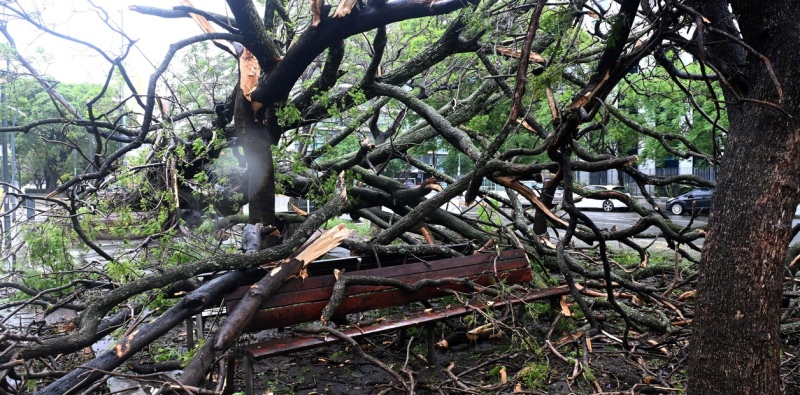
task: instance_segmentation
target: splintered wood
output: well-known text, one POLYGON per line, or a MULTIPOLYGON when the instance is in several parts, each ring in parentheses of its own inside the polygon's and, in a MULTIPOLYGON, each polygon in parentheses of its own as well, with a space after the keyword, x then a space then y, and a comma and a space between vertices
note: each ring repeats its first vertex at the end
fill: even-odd
MULTIPOLYGON (((521 52, 520 50, 508 47, 496 47, 495 49, 497 53, 501 54, 501 55, 518 59, 521 58, 521 52)), ((529 57, 529 61, 532 62, 541 64, 546 63, 546 60, 540 55, 534 52, 530 52, 529 57)))
POLYGON ((244 97, 250 102, 254 112, 257 112, 262 106, 262 104, 257 102, 252 102, 251 96, 253 91, 256 89, 261 70, 258 61, 252 53, 245 47, 239 59, 240 77, 240 84, 244 97))
MULTIPOLYGON (((206 33, 211 33, 215 32, 213 27, 206 18, 200 15, 194 13, 190 13, 191 18, 195 21, 198 26, 206 33)), ((227 41, 223 40, 213 40, 214 43, 227 49, 230 53, 234 54, 237 52, 233 46, 227 41)), ((190 0, 181 0, 181 3, 186 6, 194 8, 194 6, 190 0)))
MULTIPOLYGON (((301 251, 294 256, 283 261, 273 268, 270 273, 271 277, 281 270, 282 264, 292 259, 298 260, 303 262, 303 267, 305 267, 311 262, 318 259, 341 244, 341 242, 349 236, 351 232, 344 224, 340 224, 326 231, 319 237, 310 241, 303 247, 301 251)), ((267 266, 273 266, 270 264, 267 266)))

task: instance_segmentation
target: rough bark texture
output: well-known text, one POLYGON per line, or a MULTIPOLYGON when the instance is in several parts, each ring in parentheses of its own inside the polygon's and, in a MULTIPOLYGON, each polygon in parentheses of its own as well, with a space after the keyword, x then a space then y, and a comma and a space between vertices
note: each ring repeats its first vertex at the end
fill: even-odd
MULTIPOLYGON (((737 2, 731 2, 745 42, 770 60, 785 94, 783 103, 779 103, 777 91, 764 62, 749 53, 745 67, 737 70, 739 83, 726 90, 726 98, 735 110, 729 113, 731 127, 709 221, 709 230, 703 252, 690 365, 689 386, 692 394, 776 394, 780 393, 779 366, 779 327, 783 262, 790 237, 792 216, 798 203, 798 183, 800 179, 800 145, 797 125, 790 121, 787 115, 797 119, 800 70, 797 66, 800 56, 796 48, 800 32, 796 17, 797 7, 789 2, 737 2), (737 93, 746 100, 736 100, 737 93), (765 103, 777 104, 781 109, 765 103), (748 99, 763 101, 759 104, 748 99)), ((720 19, 711 21, 718 26, 720 19)))
POLYGON ((84 364, 52 383, 39 393, 54 395, 77 391, 90 385, 104 375, 103 371, 111 371, 117 368, 143 348, 149 345, 163 334, 193 315, 200 313, 214 302, 220 300, 223 292, 245 280, 246 276, 244 272, 237 271, 228 273, 206 284, 194 291, 154 321, 127 335, 113 347, 89 362, 84 364))

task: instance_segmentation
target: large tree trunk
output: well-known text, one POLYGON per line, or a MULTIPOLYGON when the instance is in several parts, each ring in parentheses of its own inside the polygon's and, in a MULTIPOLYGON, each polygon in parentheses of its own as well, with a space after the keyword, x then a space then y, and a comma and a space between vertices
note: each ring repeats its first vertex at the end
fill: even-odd
MULTIPOLYGON (((783 262, 790 237, 791 223, 797 204, 800 178, 800 142, 797 125, 788 118, 800 116, 798 105, 800 89, 800 51, 796 46, 800 31, 793 5, 786 1, 765 3, 740 1, 731 3, 745 42, 770 60, 783 89, 784 98, 782 104, 764 61, 750 53, 742 67, 732 61, 738 56, 731 56, 731 47, 719 46, 710 50, 737 73, 727 73, 733 85, 725 90, 726 100, 731 103, 729 137, 717 183, 705 246, 703 252, 689 368, 689 389, 692 394, 778 394, 780 389, 779 368, 780 335, 779 326, 783 262)), ((727 2, 705 2, 720 5, 715 16, 710 7, 702 10, 715 26, 721 26, 723 14, 727 12, 727 2)))
MULTIPOLYGON (((273 110, 267 110, 264 122, 258 121, 250 103, 240 91, 237 96, 235 115, 235 126, 242 143, 247 163, 248 173, 248 187, 249 223, 253 224, 260 223, 264 225, 275 225, 275 172, 272 149, 280 137, 280 128, 273 110)), ((266 235, 262 240, 262 249, 275 245, 277 241, 276 237, 272 235, 266 235)))

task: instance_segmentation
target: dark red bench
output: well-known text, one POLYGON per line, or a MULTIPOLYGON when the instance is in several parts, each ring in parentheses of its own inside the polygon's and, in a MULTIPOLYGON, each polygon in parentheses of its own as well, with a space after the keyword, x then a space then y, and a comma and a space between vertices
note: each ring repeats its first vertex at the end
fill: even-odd
MULTIPOLYGON (((250 326, 249 331, 281 327, 320 320, 321 311, 329 301, 335 281, 333 269, 345 269, 345 273, 395 279, 411 284, 423 279, 467 278, 482 286, 489 286, 501 281, 507 284, 518 284, 528 282, 532 279, 530 264, 523 249, 516 249, 497 253, 485 253, 453 258, 407 262, 409 258, 395 259, 384 259, 380 262, 362 258, 346 258, 312 263, 309 267, 310 276, 305 279, 295 279, 286 284, 263 305, 250 326)), ((342 330, 343 333, 354 338, 422 325, 428 328, 428 363, 435 363, 433 323, 468 314, 475 309, 494 308, 545 299, 557 298, 569 292, 565 288, 550 288, 513 296, 490 303, 478 302, 470 306, 460 305, 444 308, 435 308, 370 325, 342 330)), ((462 285, 453 284, 440 287, 425 288, 415 293, 409 293, 392 287, 382 286, 351 286, 346 291, 346 296, 333 317, 343 317, 349 314, 405 305, 419 301, 425 301, 458 292, 473 292, 462 285)), ((310 336, 288 335, 281 338, 252 344, 237 349, 236 353, 245 359, 245 369, 247 373, 247 393, 252 393, 252 359, 260 359, 335 343, 341 340, 331 336, 310 336)), ((225 295, 226 310, 231 311, 250 287, 245 285, 225 295)))

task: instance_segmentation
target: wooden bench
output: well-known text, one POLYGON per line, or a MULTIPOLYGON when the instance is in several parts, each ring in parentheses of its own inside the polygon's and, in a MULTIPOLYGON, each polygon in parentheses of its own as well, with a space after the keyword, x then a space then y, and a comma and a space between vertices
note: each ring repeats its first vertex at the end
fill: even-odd
MULTIPOLYGON (((262 306, 247 331, 276 328, 319 320, 323 309, 330 299, 335 281, 333 269, 345 269, 346 273, 396 279, 410 285, 422 279, 467 278, 482 286, 489 286, 501 281, 507 284, 519 284, 532 280, 530 264, 523 250, 517 249, 498 253, 486 253, 455 258, 427 260, 409 262, 409 257, 384 257, 381 261, 365 258, 349 258, 315 262, 308 266, 309 277, 288 282, 262 306)), ((434 308, 371 325, 341 330, 344 334, 354 338, 404 329, 416 326, 425 326, 428 333, 428 363, 435 363, 434 323, 448 319, 469 314, 476 309, 494 308, 558 297, 568 293, 567 288, 550 288, 487 303, 481 302, 444 308, 434 308)), ((449 295, 453 292, 473 292, 463 285, 453 284, 440 287, 428 287, 414 293, 408 293, 393 287, 356 285, 349 287, 334 317, 409 304, 449 295)), ((244 359, 248 394, 252 393, 252 361, 339 342, 338 338, 331 336, 306 336, 288 335, 282 338, 252 344, 234 350, 233 355, 244 359)), ((226 311, 232 311, 250 286, 243 286, 225 295, 226 311)))

